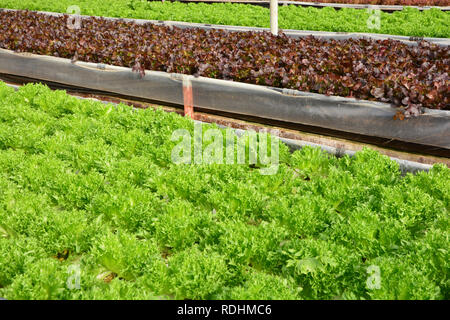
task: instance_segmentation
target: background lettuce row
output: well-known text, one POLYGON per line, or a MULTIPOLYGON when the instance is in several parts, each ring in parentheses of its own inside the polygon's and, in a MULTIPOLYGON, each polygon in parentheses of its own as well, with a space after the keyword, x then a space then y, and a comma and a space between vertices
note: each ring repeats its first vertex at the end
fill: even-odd
POLYGON ((290 155, 282 145, 282 162, 277 174, 263 177, 257 169, 244 165, 175 165, 170 162, 170 152, 175 143, 169 140, 173 129, 184 128, 193 133, 193 122, 176 114, 150 109, 137 111, 123 105, 115 106, 92 101, 83 101, 40 85, 26 85, 16 92, 0 82, 0 296, 11 299, 340 299, 449 299, 449 211, 450 169, 438 164, 428 173, 400 175, 398 164, 368 148, 357 153, 355 157, 334 158, 314 148, 305 148, 290 155), (381 282, 378 290, 366 287, 369 266, 379 266, 381 282), (70 266, 77 266, 81 273, 80 290, 70 290, 67 285, 70 266))
MULTIPOLYGON (((370 15, 367 10, 347 9, 336 10, 330 7, 321 9, 309 7, 285 6, 279 6, 279 28, 284 29, 311 30, 341 32, 363 32, 415 36, 438 37, 446 38, 450 36, 450 12, 444 12, 438 9, 426 10, 422 12, 411 7, 391 14, 382 12, 380 18, 380 29, 369 29, 366 24, 370 15)), ((102 16, 159 20, 182 21, 200 23, 263 27, 270 27, 269 9, 257 6, 236 4, 187 4, 176 2, 149 2, 145 0, 80 0, 75 3, 81 10, 81 14, 102 16)), ((23 9, 58 12, 66 13, 69 7, 75 4, 70 0, 0 0, 0 8, 23 9)))

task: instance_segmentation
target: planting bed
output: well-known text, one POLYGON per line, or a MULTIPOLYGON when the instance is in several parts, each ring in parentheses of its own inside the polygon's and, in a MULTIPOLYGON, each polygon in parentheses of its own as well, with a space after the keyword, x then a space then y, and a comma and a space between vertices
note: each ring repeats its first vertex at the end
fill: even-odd
MULTIPOLYGON (((28 84, 15 90, 0 81, 0 298, 21 299, 449 299, 450 169, 444 164, 414 167, 415 174, 400 171, 411 163, 396 161, 367 148, 357 152, 343 151, 338 158, 310 146, 294 151, 264 134, 257 135, 257 149, 246 135, 239 137, 216 125, 197 123, 186 117, 156 109, 134 109, 128 106, 76 98, 41 84, 28 84), (175 164, 174 157, 188 138, 189 164, 175 164), (277 165, 268 167, 261 148, 265 140, 272 161, 279 146, 277 165), (193 136, 199 131, 203 138, 202 146, 193 136), (250 161, 250 150, 256 151, 256 162, 250 161)), ((67 15, 0 9, 0 77, 44 81, 62 86, 181 107, 190 95, 196 110, 312 128, 413 145, 428 153, 450 158, 450 48, 446 39, 390 39, 385 35, 362 38, 353 34, 306 36, 299 30, 277 36, 264 31, 233 31, 183 23, 178 27, 162 20, 158 24, 141 21, 83 16, 78 30, 69 28, 67 15)), ((268 10, 259 7, 227 4, 202 5, 124 0, 77 2, 82 14, 255 26, 268 26, 268 10)), ((363 10, 314 9, 290 6, 280 8, 281 25, 307 29, 341 31, 366 31, 368 13, 363 10)), ((449 14, 436 9, 421 11, 409 8, 393 14, 381 13, 382 27, 378 32, 415 36, 450 37, 449 14)), ((68 0, 42 1, 0 0, 0 7, 63 12, 74 3, 68 0)))
MULTIPOLYGON (((279 6, 279 27, 283 29, 310 30, 341 32, 363 32, 423 37, 450 37, 450 13, 435 9, 421 11, 411 8, 392 13, 380 12, 380 29, 369 28, 367 24, 371 14, 368 10, 346 9, 336 10, 332 8, 308 8, 293 6, 279 6)), ((107 1, 97 0, 81 0, 76 2, 81 14, 86 15, 145 19, 150 20, 167 20, 215 24, 260 27, 270 27, 269 9, 257 6, 226 3, 220 4, 186 4, 178 2, 171 3, 167 1, 165 3, 157 2, 114 0, 107 1)), ((49 1, 45 0, 0 0, 0 7, 14 9, 25 9, 66 13, 69 7, 75 4, 70 0, 49 1)))
MULTIPOLYGON (((310 0, 299 1, 295 0, 281 0, 277 2, 281 5, 291 2, 295 4, 311 4, 315 5, 328 4, 342 4, 365 5, 390 6, 400 6, 423 7, 428 7, 428 8, 433 6, 446 7, 450 6, 450 0, 322 0, 318 1, 310 0)), ((263 2, 267 3, 271 1, 268 0, 176 0, 174 1, 187 2, 203 2, 208 3, 213 2, 253 3, 263 2)), ((147 0, 150 1, 162 1, 160 0, 147 0)), ((379 8, 383 10, 383 7, 379 8)))
MULTIPOLYGON (((215 112, 226 112, 239 118, 251 116, 261 120, 268 119, 295 124, 313 126, 316 130, 331 129, 344 134, 360 135, 418 144, 422 153, 447 156, 450 149, 450 111, 424 109, 425 115, 402 121, 394 119, 405 116, 397 109, 391 108, 388 104, 308 93, 287 88, 275 88, 261 85, 269 81, 274 85, 283 85, 284 78, 295 77, 299 80, 317 73, 317 79, 339 84, 338 68, 349 68, 355 75, 355 80, 368 84, 365 79, 379 81, 384 78, 401 94, 418 83, 427 91, 426 98, 412 97, 426 101, 433 98, 444 107, 448 106, 447 72, 428 74, 421 80, 405 73, 401 66, 411 65, 423 75, 428 63, 440 70, 448 70, 448 46, 436 45, 425 42, 418 46, 409 46, 397 41, 371 41, 367 39, 329 42, 309 37, 299 40, 283 37, 274 37, 267 33, 231 33, 220 30, 179 29, 169 26, 158 26, 140 21, 138 26, 132 21, 93 19, 83 20, 84 28, 76 33, 69 32, 63 25, 65 16, 50 16, 16 11, 0 13, 8 17, 11 28, 5 27, 4 38, 0 38, 0 45, 45 54, 62 55, 73 60, 25 53, 16 53, 0 48, 0 73, 20 76, 151 100, 172 105, 183 105, 182 84, 186 76, 178 72, 193 73, 198 77, 190 76, 194 94, 194 107, 215 112), (381 55, 373 54, 368 45, 378 44, 385 48, 390 46, 399 49, 395 54, 406 54, 403 59, 399 58, 392 64, 381 55), (348 53, 336 52, 336 47, 329 52, 313 44, 343 44, 348 53), (365 60, 364 70, 357 70, 363 63, 351 60, 353 55, 372 54, 372 61, 365 60), (328 61, 324 58, 330 54, 337 54, 335 69, 324 72, 328 61), (131 69, 102 64, 80 62, 75 59, 120 64, 133 68, 136 72, 132 74, 131 69), (24 37, 10 30, 18 29, 25 20, 31 27, 24 37), (199 77, 203 75, 259 83, 256 85, 199 77), (378 70, 385 70, 377 77, 363 73, 374 67, 378 70), (398 67, 401 78, 396 80, 388 74, 388 70, 394 71, 394 67, 398 67), (45 17, 44 28, 35 24, 35 17, 45 17), (303 46, 304 55, 297 55, 296 44, 303 46), (43 36, 44 32, 54 33, 50 42, 43 36), (411 57, 422 52, 418 60, 408 61, 406 57, 411 57), (174 73, 144 70, 149 67, 174 73), (98 30, 102 30, 103 39, 94 36, 98 30), (185 46, 173 39, 183 39, 189 45, 185 46), (120 31, 112 32, 113 27, 121 26, 120 31), (287 43, 293 49, 281 48, 287 43), (221 54, 216 54, 216 50, 223 47, 221 54), (435 54, 444 58, 435 61, 435 54), (106 33, 100 28, 111 27, 106 33), (304 60, 311 59, 312 63, 306 64, 304 60), (207 39, 208 43, 202 42, 198 39, 207 39), (59 28, 53 28, 58 22, 59 28), (152 39, 165 40, 156 42, 152 39), (273 49, 266 51, 266 46, 273 49), (280 72, 285 75, 280 79, 280 72), (437 91, 440 96, 433 96, 437 91), (334 77, 335 82, 328 81, 334 77)), ((416 114, 421 106, 413 100, 406 110, 405 115, 416 114)), ((352 81, 346 74, 340 76, 350 88, 352 81)), ((369 88, 371 94, 380 93, 380 88, 369 88)), ((401 102, 406 103, 410 99, 402 97, 401 102)), ((316 85, 302 81, 302 85, 316 85)), ((410 90, 413 95, 421 92, 410 90)), ((401 150, 408 150, 406 144, 401 150)), ((339 85, 342 90, 348 89, 339 85)))
MULTIPOLYGON (((171 160, 171 152, 178 141, 171 141, 172 131, 183 128, 192 134, 194 123, 173 113, 149 109, 137 111, 123 105, 116 106, 78 99, 40 85, 28 85, 16 91, 0 83, 0 296, 10 299, 141 299, 162 298, 191 299, 381 299, 449 299, 449 245, 450 169, 438 164, 427 173, 401 175, 397 163, 369 149, 339 159, 308 147, 290 154, 285 146, 280 145, 280 164, 276 175, 261 175, 257 165, 175 165, 171 160), (368 286, 368 267, 380 269, 381 287, 368 286), (75 274, 72 270, 79 270, 79 281, 68 287, 68 278, 75 274)), ((213 125, 204 125, 204 132, 213 125)))
POLYGON ((330 41, 310 37, 294 40, 285 36, 277 37, 267 33, 241 32, 228 32, 221 30, 184 29, 97 18, 83 19, 83 27, 75 31, 67 28, 67 17, 59 17, 24 11, 0 11, 0 47, 18 52, 28 52, 90 62, 130 67, 144 76, 146 70, 171 72, 300 90, 370 100, 376 100, 407 107, 406 115, 419 115, 421 107, 436 109, 450 109, 449 81, 450 65, 450 49, 423 41, 416 46, 409 46, 400 42, 391 40, 377 41, 365 39, 330 41))
POLYGON ((323 0, 317 1, 309 0, 305 0, 305 2, 310 2, 333 3, 359 4, 383 5, 393 5, 414 6, 450 6, 450 0, 323 0))

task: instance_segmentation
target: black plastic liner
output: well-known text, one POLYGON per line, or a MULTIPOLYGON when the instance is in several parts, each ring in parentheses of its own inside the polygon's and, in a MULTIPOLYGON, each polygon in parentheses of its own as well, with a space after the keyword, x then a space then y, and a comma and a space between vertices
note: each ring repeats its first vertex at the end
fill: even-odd
POLYGON ((290 89, 282 89, 222 80, 153 71, 147 71, 143 78, 129 68, 82 62, 73 63, 67 59, 36 55, 28 53, 15 53, 9 50, 0 49, 0 73, 15 75, 119 94, 177 105, 183 105, 183 81, 191 81, 193 90, 194 107, 197 108, 319 127, 357 134, 401 141, 450 150, 450 111, 425 109, 425 113, 417 117, 401 120, 393 120, 398 109, 383 103, 302 92, 290 89))

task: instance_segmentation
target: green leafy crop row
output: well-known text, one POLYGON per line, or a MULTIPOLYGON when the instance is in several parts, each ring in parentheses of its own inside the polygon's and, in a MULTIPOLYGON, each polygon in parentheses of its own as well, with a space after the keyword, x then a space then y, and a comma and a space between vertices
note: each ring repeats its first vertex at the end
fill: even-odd
MULTIPOLYGON (((450 13, 436 9, 421 11, 411 8, 390 14, 382 12, 380 16, 380 29, 369 29, 367 22, 371 14, 368 10, 348 9, 336 10, 332 8, 317 9, 292 6, 280 6, 279 11, 279 26, 283 29, 312 30, 340 32, 365 32, 413 36, 440 37, 445 38, 450 37, 450 13)), ((264 27, 270 27, 269 9, 257 6, 236 4, 187 4, 176 2, 149 2, 145 0, 81 0, 75 2, 83 15, 90 15, 158 20, 182 21, 200 23, 264 27)), ((75 5, 73 0, 0 0, 0 8, 23 9, 58 12, 65 13, 70 6, 75 5)))
POLYGON ((41 85, 26 85, 16 92, 0 82, 0 296, 10 299, 206 299, 449 299, 449 241, 450 169, 438 164, 427 173, 401 175, 397 163, 369 148, 357 153, 355 157, 334 158, 315 148, 305 148, 291 154, 283 144, 280 149, 280 167, 275 175, 261 175, 255 166, 244 165, 176 165, 171 162, 171 151, 177 142, 171 140, 172 131, 183 128, 193 133, 193 122, 176 114, 153 109, 139 110, 75 98, 41 85), (379 271, 379 277, 371 272, 373 268, 379 271))

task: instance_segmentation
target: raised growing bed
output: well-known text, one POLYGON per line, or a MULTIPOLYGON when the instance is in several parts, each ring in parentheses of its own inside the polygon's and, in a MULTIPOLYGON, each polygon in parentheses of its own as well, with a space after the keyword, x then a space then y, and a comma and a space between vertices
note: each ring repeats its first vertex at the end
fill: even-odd
MULTIPOLYGON (((384 103, 341 97, 333 97, 319 94, 303 92, 289 88, 279 88, 201 77, 189 77, 193 87, 195 107, 237 114, 241 114, 320 127, 363 135, 368 135, 446 149, 450 149, 450 111, 424 109, 425 113, 418 117, 402 120, 394 120, 394 115, 399 111, 384 103)), ((173 104, 183 104, 182 83, 187 76, 171 72, 143 71, 147 61, 134 60, 134 66, 140 73, 133 73, 129 68, 77 61, 67 59, 24 53, 15 53, 9 50, 0 50, 0 73, 17 75, 137 97, 173 104), (136 66, 137 62, 143 65, 136 66)), ((448 91, 445 87, 438 100, 434 90, 428 92, 427 102, 438 109, 448 108, 448 91)), ((86 42, 80 50, 80 59, 86 57, 86 48, 93 44, 86 42)), ((36 48, 20 49, 45 53, 36 48)), ((436 49, 440 52, 448 55, 448 49, 436 49)), ((439 61, 440 67, 446 68, 445 60, 439 61)), ((173 64, 172 71, 177 71, 177 64, 173 64)), ((28 31, 32 36, 34 31, 31 27, 28 31)), ((96 54, 94 49, 88 55, 96 54)), ((122 21, 122 27, 126 26, 126 22, 122 21)), ((265 33, 263 37, 271 37, 265 33)), ((98 58, 97 62, 105 61, 98 58)), ((409 47, 403 46, 404 51, 409 47)))
MULTIPOLYGON (((383 103, 336 97, 327 97, 323 95, 302 92, 290 89, 281 89, 200 77, 191 77, 195 108, 239 114, 327 128, 347 132, 398 140, 446 149, 450 149, 450 111, 427 109, 425 113, 418 117, 401 120, 393 120, 397 110, 383 103)), ((0 49, 0 72, 110 92, 178 105, 183 105, 183 75, 179 74, 149 71, 142 78, 128 68, 83 62, 78 61, 74 63, 67 59, 41 56, 27 53, 15 53, 8 50, 0 49)))
MULTIPOLYGON (((347 8, 343 10, 336 10, 330 7, 326 8, 313 8, 314 4, 310 3, 309 7, 281 5, 279 9, 279 27, 285 29, 373 33, 402 35, 409 36, 450 38, 448 20, 448 12, 435 8, 420 11, 414 8, 408 8, 390 13, 380 12, 380 28, 373 28, 366 23, 374 12, 347 8)), ((189 4, 178 2, 166 2, 130 1, 115 0, 106 2, 101 0, 92 0, 79 4, 80 13, 85 15, 155 20, 167 20, 224 25, 259 27, 270 27, 269 10, 261 6, 248 5, 232 3, 189 4)), ((61 0, 50 3, 44 0, 0 0, 0 7, 15 9, 23 9, 64 13, 73 5, 72 0, 61 0)), ((328 4, 319 4, 323 6, 328 4)))
MULTIPOLYGON (((252 165, 174 165, 170 155, 177 142, 171 139, 173 132, 180 129, 190 132, 195 131, 193 121, 161 111, 143 110, 134 113, 126 106, 106 106, 98 102, 80 100, 41 85, 28 85, 15 92, 0 82, 0 257, 0 296, 9 299, 56 299, 60 300, 103 299, 178 299, 183 301, 197 299, 448 299, 448 197, 450 169, 438 164, 429 171, 402 177, 396 163, 368 148, 351 158, 330 157, 316 148, 305 148, 292 154, 283 152, 279 169, 275 175, 264 176, 252 165), (367 287, 368 272, 377 265, 382 273, 382 286, 374 291, 367 287), (68 281, 68 275, 75 275, 74 282, 68 281)), ((280 151, 288 151, 280 144, 280 151)))
MULTIPOLYGON (((419 7, 444 6, 450 6, 450 0, 322 0, 318 1, 310 0, 306 0, 302 2, 309 3, 315 3, 348 4, 384 5, 393 6, 415 6, 419 7)), ((292 2, 296 2, 295 0, 292 2)), ((292 1, 288 1, 286 2, 290 2, 292 1)), ((183 0, 181 1, 187 1, 183 0)))
MULTIPOLYGON (((322 39, 338 40, 359 39, 367 38, 375 40, 397 40, 409 45, 417 45, 419 41, 423 40, 442 46, 450 46, 450 38, 417 37, 372 33, 346 32, 338 32, 316 31, 304 30, 282 29, 284 35, 297 39, 312 36, 322 39)), ((238 26, 220 25, 200 23, 194 23, 174 21, 148 20, 136 19, 120 19, 125 21, 134 22, 139 24, 152 23, 157 25, 170 26, 186 29, 199 28, 205 30, 211 30, 218 29, 237 32, 241 31, 252 32, 270 32, 269 28, 252 27, 244 26, 238 26)), ((116 20, 120 18, 104 18, 110 20, 116 20)), ((47 13, 51 15, 55 13, 47 13)))
MULTIPOLYGON (((436 8, 445 11, 450 10, 450 1, 446 0, 426 0, 422 1, 418 0, 343 0, 298 1, 292 0, 294 1, 278 1, 278 4, 282 6, 292 5, 310 7, 315 7, 322 8, 329 7, 337 9, 345 8, 358 9, 366 9, 371 6, 375 6, 379 10, 388 12, 399 11, 403 10, 406 6, 421 10, 428 10, 431 8, 436 8)), ((271 1, 263 0, 173 0, 176 1, 190 3, 227 3, 248 4, 268 7, 271 1)), ((160 0, 147 0, 150 1, 162 1, 160 0)))
MULTIPOLYGON (((281 29, 284 35, 297 39, 312 36, 322 39, 338 40, 359 39, 369 38, 375 40, 397 40, 409 45, 417 45, 419 41, 423 40, 441 46, 450 46, 450 38, 421 37, 396 35, 375 33, 349 32, 340 32, 318 31, 307 30, 281 29)), ((212 30, 216 29, 235 32, 243 31, 248 32, 270 32, 270 28, 243 26, 225 25, 202 23, 196 23, 179 21, 159 20, 151 20, 139 19, 93 16, 79 15, 83 19, 88 19, 94 17, 112 21, 127 22, 139 24, 145 24, 149 23, 162 26, 173 27, 177 27, 183 29, 191 29, 196 28, 206 30, 212 30)), ((57 17, 68 17, 63 13, 41 11, 37 11, 38 13, 57 17)), ((7 9, 0 9, 0 12, 18 12, 23 10, 7 9)))
MULTIPOLYGON (((291 152, 307 147, 312 147, 319 148, 325 152, 337 157, 341 157, 346 155, 352 157, 359 151, 368 148, 375 150, 397 162, 403 174, 409 173, 416 173, 422 171, 428 171, 436 164, 441 163, 450 168, 450 159, 419 154, 409 153, 342 139, 336 139, 331 137, 275 127, 278 131, 279 140, 289 147, 291 152)), ((65 90, 67 94, 82 100, 98 101, 106 105, 112 104, 114 105, 125 104, 136 110, 151 108, 156 109, 161 109, 167 112, 173 112, 183 115, 183 111, 177 108, 152 104, 141 101, 131 100, 115 96, 111 96, 90 92, 85 92, 87 89, 65 86, 61 86, 52 82, 49 86, 52 90, 65 90)), ((274 130, 274 128, 255 123, 219 116, 213 114, 201 112, 196 112, 192 119, 197 123, 210 124, 214 124, 223 129, 231 129, 239 136, 241 136, 250 130, 258 132, 274 130)), ((0 74, 0 81, 4 81, 8 87, 10 87, 17 91, 23 86, 34 82, 21 77, 7 76, 0 74)))

